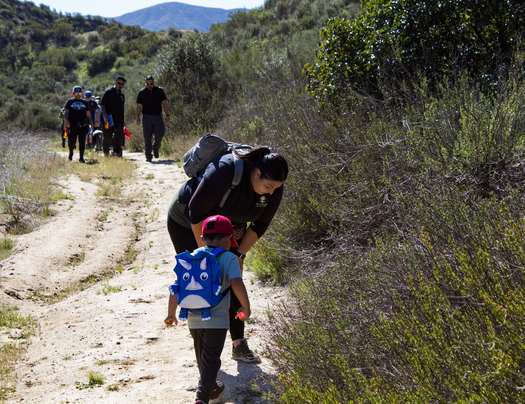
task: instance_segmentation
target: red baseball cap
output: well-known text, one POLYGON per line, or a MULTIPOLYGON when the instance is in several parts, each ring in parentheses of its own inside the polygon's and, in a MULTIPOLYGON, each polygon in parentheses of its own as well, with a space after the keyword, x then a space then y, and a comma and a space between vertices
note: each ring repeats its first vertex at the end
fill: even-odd
MULTIPOLYGON (((209 216, 203 223, 202 230, 202 235, 209 234, 219 234, 234 235, 233 227, 229 219, 221 215, 209 216)), ((231 247, 239 247, 234 237, 231 240, 231 247)))

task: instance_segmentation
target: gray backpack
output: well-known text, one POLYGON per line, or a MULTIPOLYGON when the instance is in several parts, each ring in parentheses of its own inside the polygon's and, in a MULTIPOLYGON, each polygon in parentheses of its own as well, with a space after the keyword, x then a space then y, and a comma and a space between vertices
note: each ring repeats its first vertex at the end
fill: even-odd
POLYGON ((202 175, 208 164, 218 157, 229 153, 233 154, 235 169, 232 184, 223 197, 219 205, 222 208, 230 193, 241 181, 243 170, 243 160, 236 155, 233 151, 238 151, 242 154, 252 149, 252 146, 244 145, 238 143, 234 143, 226 141, 220 137, 212 134, 207 134, 201 137, 193 147, 184 154, 183 159, 183 168, 186 174, 192 178, 196 178, 200 182, 202 179, 202 175))

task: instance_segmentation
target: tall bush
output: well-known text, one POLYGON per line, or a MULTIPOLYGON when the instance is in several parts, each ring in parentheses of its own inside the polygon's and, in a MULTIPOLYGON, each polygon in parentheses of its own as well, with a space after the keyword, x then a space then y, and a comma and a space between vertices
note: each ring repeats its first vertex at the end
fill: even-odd
POLYGON ((223 115, 226 104, 225 100, 228 89, 223 72, 222 59, 216 47, 205 34, 193 33, 179 39, 174 40, 160 51, 156 58, 154 75, 157 82, 161 83, 167 95, 172 110, 177 111, 171 118, 171 123, 167 129, 166 137, 176 143, 168 146, 168 152, 178 149, 176 137, 185 136, 201 136, 206 132, 211 131, 223 115))
MULTIPOLYGON (((259 97, 252 107, 265 122, 265 129, 257 140, 276 147, 290 161, 292 169, 285 187, 285 199, 268 233, 257 243, 254 263, 260 265, 259 257, 274 260, 261 269, 277 279, 288 278, 292 298, 269 314, 268 355, 282 375, 282 402, 336 403, 341 401, 378 402, 460 402, 471 396, 486 402, 519 402, 522 393, 509 387, 514 383, 521 383, 518 359, 522 348, 514 331, 505 337, 505 352, 498 364, 490 359, 489 350, 468 354, 471 339, 461 343, 462 354, 452 355, 462 335, 450 337, 446 322, 437 322, 427 311, 440 307, 439 317, 452 316, 473 290, 453 282, 486 279, 475 295, 484 299, 470 301, 468 315, 454 317, 456 330, 465 327, 465 333, 486 342, 498 324, 490 309, 474 312, 477 306, 494 300, 501 311, 511 296, 522 296, 520 235, 507 233, 518 229, 523 211, 523 100, 519 69, 507 80, 500 80, 498 90, 489 95, 466 79, 435 87, 440 91, 428 91, 424 81, 414 89, 395 93, 392 87, 381 87, 385 95, 397 94, 398 98, 384 97, 388 102, 353 93, 349 106, 332 111, 328 106, 320 112, 312 99, 298 97, 288 88, 259 97), (439 367, 439 349, 446 341, 451 360, 439 367), (457 382, 460 372, 472 367, 468 382, 457 382), (486 376, 496 372, 500 363, 507 370, 486 382, 486 376), (437 278, 446 266, 450 279, 437 278), (484 329, 476 333, 468 327, 477 327, 483 320, 484 329), (412 336, 402 334, 404 325, 410 326, 412 336), (500 213, 500 201, 506 201, 507 210, 500 213), (402 348, 414 345, 409 353, 402 348), (443 343, 438 336, 448 335, 443 343), (275 274, 275 268, 286 272, 275 274)), ((518 310, 512 328, 521 329, 518 310)))

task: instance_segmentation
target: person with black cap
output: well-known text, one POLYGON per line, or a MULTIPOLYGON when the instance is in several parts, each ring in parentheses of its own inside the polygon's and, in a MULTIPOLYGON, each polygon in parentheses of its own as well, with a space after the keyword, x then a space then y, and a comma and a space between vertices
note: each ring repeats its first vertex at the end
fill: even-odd
POLYGON ((146 86, 140 90, 137 97, 136 106, 136 123, 139 127, 141 123, 140 116, 142 112, 142 125, 145 147, 146 160, 151 163, 152 157, 159 158, 159 151, 165 131, 165 124, 169 124, 170 120, 167 98, 162 87, 155 86, 154 78, 151 74, 146 77, 146 86), (164 109, 165 117, 163 122, 162 115, 162 108, 164 109), (153 133, 155 136, 155 140, 153 140, 153 133))
POLYGON ((122 89, 126 81, 124 77, 119 75, 115 81, 115 85, 104 93, 100 104, 105 124, 103 127, 103 150, 105 156, 109 156, 109 149, 112 139, 113 141, 113 154, 118 157, 122 157, 122 146, 124 135, 123 129, 125 124, 124 115, 125 96, 122 92, 122 89))
POLYGON ((93 121, 89 109, 87 101, 82 98, 82 88, 79 86, 74 86, 72 92, 73 97, 67 100, 64 107, 64 125, 66 129, 69 129, 68 139, 69 153, 69 160, 72 160, 74 148, 78 137, 79 143, 79 162, 86 163, 83 157, 85 149, 86 136, 88 132, 88 123, 93 126, 93 121))

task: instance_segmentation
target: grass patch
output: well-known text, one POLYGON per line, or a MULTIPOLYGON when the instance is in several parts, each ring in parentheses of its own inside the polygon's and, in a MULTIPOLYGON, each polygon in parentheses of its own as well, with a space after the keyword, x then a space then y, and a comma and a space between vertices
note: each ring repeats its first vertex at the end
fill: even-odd
POLYGON ((60 200, 74 200, 74 197, 70 195, 64 194, 60 189, 55 195, 52 201, 54 203, 55 203, 60 200))
POLYGON ((36 299, 44 302, 49 304, 56 303, 74 294, 81 292, 100 280, 98 277, 90 276, 80 281, 66 284, 64 288, 57 291, 53 291, 51 292, 47 289, 40 289, 35 292, 33 296, 27 297, 30 299, 36 299))
POLYGON ((69 258, 68 265, 73 266, 74 266, 78 265, 84 261, 85 257, 85 252, 83 251, 79 252, 81 253, 75 254, 74 254, 69 258))
POLYGON ((122 288, 122 286, 113 286, 109 285, 109 279, 107 279, 105 284, 101 291, 97 292, 97 294, 103 293, 101 294, 107 295, 111 293, 115 293, 120 291, 122 288))
POLYGON ((10 341, 3 343, 0 347, 0 399, 5 397, 7 393, 15 391, 14 382, 15 384, 16 375, 13 370, 15 364, 22 355, 29 341, 30 336, 34 335, 38 329, 38 324, 35 318, 30 315, 25 316, 18 313, 18 309, 12 306, 4 305, 0 307, 0 332, 9 336, 10 341))
POLYGON ((4 259, 10 255, 14 245, 12 239, 8 238, 4 238, 0 244, 0 259, 4 259))
POLYGON ((119 362, 121 360, 116 359, 113 359, 109 360, 98 360, 96 363, 96 364, 101 366, 107 364, 114 364, 119 362))
POLYGON ((91 388, 100 386, 104 384, 105 376, 97 372, 89 371, 87 374, 88 378, 88 382, 86 383, 78 383, 76 384, 76 388, 80 390, 88 388, 91 388))

